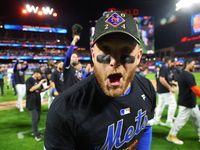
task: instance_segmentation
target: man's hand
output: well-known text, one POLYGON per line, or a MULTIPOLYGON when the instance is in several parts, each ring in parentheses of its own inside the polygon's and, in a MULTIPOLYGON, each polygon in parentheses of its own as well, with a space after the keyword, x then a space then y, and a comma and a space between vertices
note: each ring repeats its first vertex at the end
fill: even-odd
POLYGON ((60 94, 56 91, 55 90, 53 94, 55 95, 53 96, 58 96, 60 94))
POLYGON ((47 79, 42 79, 39 83, 41 84, 47 81, 47 79))
POLYGON ((27 61, 24 61, 23 64, 26 65, 27 63, 27 61))
POLYGON ((175 92, 174 88, 170 87, 169 90, 170 92, 175 93, 175 92))
POLYGON ((71 43, 72 45, 76 45, 76 43, 80 40, 80 36, 78 35, 74 35, 73 41, 71 43))

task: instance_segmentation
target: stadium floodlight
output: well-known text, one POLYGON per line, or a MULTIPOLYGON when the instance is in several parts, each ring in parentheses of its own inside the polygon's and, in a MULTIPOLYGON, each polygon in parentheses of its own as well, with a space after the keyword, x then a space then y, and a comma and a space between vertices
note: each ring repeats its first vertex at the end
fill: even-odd
POLYGON ((27 12, 26 8, 25 10, 24 8, 22 11, 23 14, 26 14, 27 12))
POLYGON ((200 3, 200 0, 183 0, 179 1, 176 5, 176 11, 180 10, 182 7, 189 7, 194 4, 196 3, 200 3))
POLYGON ((57 13, 53 13, 53 16, 56 17, 57 17, 57 13))
POLYGON ((38 15, 41 15, 39 16, 43 15, 43 12, 42 11, 38 11, 38 15))

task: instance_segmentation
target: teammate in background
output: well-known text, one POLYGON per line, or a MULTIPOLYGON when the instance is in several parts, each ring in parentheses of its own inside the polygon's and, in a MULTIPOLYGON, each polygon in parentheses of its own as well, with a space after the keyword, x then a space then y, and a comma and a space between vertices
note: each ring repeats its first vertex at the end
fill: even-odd
POLYGON ((66 90, 56 97, 48 112, 46 125, 44 145, 46 150, 57 149, 95 150, 106 149, 110 150, 113 149, 150 150, 152 134, 152 128, 149 121, 153 118, 155 105, 155 91, 153 86, 149 80, 137 74, 134 75, 135 70, 140 61, 142 54, 142 49, 140 49, 140 41, 136 24, 132 16, 122 12, 115 11, 106 14, 99 19, 96 25, 94 37, 94 44, 91 50, 92 54, 92 59, 94 63, 94 73, 83 80, 80 81, 66 90))
POLYGON ((24 67, 23 68, 21 63, 19 63, 20 58, 17 58, 17 60, 14 66, 13 70, 16 84, 16 89, 18 97, 18 101, 17 106, 19 108, 20 112, 23 112, 24 111, 22 103, 23 97, 24 97, 26 92, 25 79, 25 72, 28 67, 28 65, 26 61, 22 62, 24 63, 22 64, 26 66, 24 67))
MULTIPOLYGON (((49 66, 45 69, 45 73, 47 80, 47 86, 51 85, 50 84, 50 82, 49 82, 51 78, 52 73, 56 70, 54 61, 52 60, 48 60, 47 65, 49 66)), ((48 93, 48 108, 49 108, 53 100, 52 89, 53 88, 49 88, 48 93)))
POLYGON ((170 70, 170 82, 173 83, 172 87, 174 88, 175 92, 175 97, 176 95, 177 93, 178 95, 179 88, 177 80, 178 80, 178 77, 181 71, 180 69, 176 67, 176 62, 173 58, 171 61, 170 70))
POLYGON ((26 93, 27 97, 26 102, 26 107, 29 111, 31 116, 32 121, 32 125, 33 133, 32 135, 35 135, 35 139, 36 141, 40 141, 42 139, 41 135, 38 131, 38 124, 40 120, 41 105, 41 101, 40 92, 42 92, 48 90, 49 87, 50 89, 50 86, 44 89, 42 86, 43 83, 46 82, 47 79, 41 79, 43 74, 43 72, 39 69, 41 68, 36 68, 38 69, 35 69, 32 76, 27 79, 25 83, 26 83, 26 93))
POLYGON ((164 59, 164 63, 160 69, 159 75, 159 79, 157 83, 158 83, 157 87, 158 99, 158 104, 156 108, 154 120, 155 120, 154 125, 166 125, 166 126, 171 128, 173 125, 173 121, 176 109, 177 104, 176 101, 175 97, 173 93, 175 92, 173 87, 170 84, 169 75, 169 68, 171 63, 171 59, 167 56, 164 59), (166 124, 165 124, 160 120, 162 116, 162 113, 166 105, 168 105, 168 112, 167 117, 166 124))
POLYGON ((11 83, 11 76, 13 72, 13 68, 9 66, 7 70, 7 87, 6 87, 8 90, 11 83))
POLYGON ((0 65, 0 84, 1 92, 1 96, 5 96, 4 91, 4 72, 2 67, 0 65))
POLYGON ((148 74, 148 69, 146 67, 145 70, 141 64, 140 64, 138 65, 137 66, 137 67, 135 71, 135 73, 142 75, 144 77, 146 77, 147 72, 148 74))
POLYGON ((70 45, 70 48, 67 50, 64 62, 64 66, 62 67, 64 67, 63 71, 64 75, 64 89, 66 89, 70 87, 76 83, 81 80, 83 74, 84 73, 79 70, 76 70, 81 68, 81 67, 79 63, 81 62, 78 61, 78 57, 77 53, 74 53, 74 47, 79 40, 80 40, 80 36, 78 35, 74 35, 73 39, 70 45))
POLYGON ((51 85, 53 91, 53 95, 54 97, 59 95, 60 93, 64 91, 64 86, 63 71, 63 63, 64 62, 60 61, 57 63, 57 67, 56 69, 52 74, 50 81, 50 85, 51 85))
MULTIPOLYGON (((46 66, 42 65, 39 67, 42 72, 43 72, 41 80, 42 79, 46 79, 45 71, 45 67, 46 66)), ((41 102, 42 101, 44 100, 46 91, 42 92, 40 94, 41 98, 41 102)), ((43 84, 43 88, 47 88, 47 82, 43 82, 42 86, 43 84)))
POLYGON ((14 90, 14 95, 17 95, 16 85, 15 76, 14 78, 14 73, 12 73, 11 78, 12 86, 14 90))
POLYGON ((159 79, 160 66, 156 66, 155 76, 156 82, 156 90, 157 92, 159 79))
POLYGON ((178 102, 179 109, 178 114, 175 120, 174 124, 169 132, 168 136, 166 138, 167 140, 176 144, 183 144, 183 141, 180 140, 176 137, 179 131, 187 122, 190 117, 199 137, 199 143, 200 141, 200 111, 196 102, 196 96, 200 97, 200 89, 196 84, 194 75, 192 73, 194 70, 195 61, 191 59, 187 59, 184 63, 184 67, 178 78, 179 89, 178 102))
POLYGON ((87 64, 85 69, 83 68, 82 67, 83 76, 82 74, 82 79, 86 78, 88 76, 93 73, 94 73, 93 68, 93 66, 89 63, 87 64))

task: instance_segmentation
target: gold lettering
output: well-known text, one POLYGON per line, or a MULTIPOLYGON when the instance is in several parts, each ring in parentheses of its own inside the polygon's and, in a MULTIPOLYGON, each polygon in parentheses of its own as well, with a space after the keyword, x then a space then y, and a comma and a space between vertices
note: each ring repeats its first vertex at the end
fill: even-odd
POLYGON ((108 24, 105 24, 105 30, 108 29, 108 24))
POLYGON ((124 29, 126 29, 126 27, 124 23, 121 27, 124 29))
POLYGON ((107 14, 106 13, 105 18, 108 18, 109 16, 109 14, 107 14))

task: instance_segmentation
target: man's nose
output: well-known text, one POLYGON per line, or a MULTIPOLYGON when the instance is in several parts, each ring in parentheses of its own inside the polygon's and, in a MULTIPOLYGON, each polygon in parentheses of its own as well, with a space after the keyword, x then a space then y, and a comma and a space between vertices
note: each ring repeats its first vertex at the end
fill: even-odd
POLYGON ((114 67, 115 68, 119 67, 121 65, 120 56, 114 55, 112 57, 111 55, 110 62, 110 66, 114 67))

